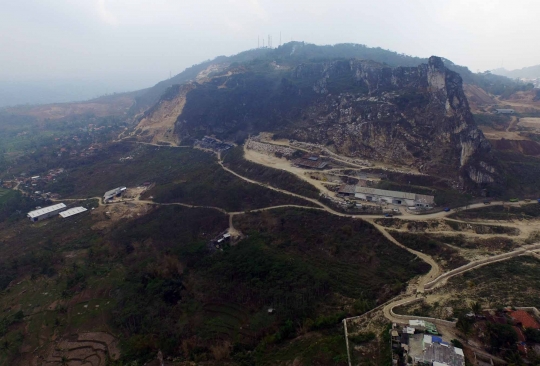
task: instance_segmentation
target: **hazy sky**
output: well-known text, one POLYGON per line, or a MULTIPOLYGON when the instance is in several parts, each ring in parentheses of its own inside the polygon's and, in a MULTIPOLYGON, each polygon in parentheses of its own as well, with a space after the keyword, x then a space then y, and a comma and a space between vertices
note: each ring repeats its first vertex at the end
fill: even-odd
POLYGON ((540 1, 533 0, 289 0, 0 0, 0 82, 28 82, 56 80, 101 82, 120 91, 149 86, 196 63, 221 55, 230 55, 257 46, 257 35, 264 37, 272 33, 274 46, 279 45, 279 31, 283 41, 298 40, 318 44, 351 42, 380 47, 412 55, 426 57, 434 54, 446 57, 475 71, 503 67, 511 69, 540 64, 540 51, 534 38, 540 33, 540 1))

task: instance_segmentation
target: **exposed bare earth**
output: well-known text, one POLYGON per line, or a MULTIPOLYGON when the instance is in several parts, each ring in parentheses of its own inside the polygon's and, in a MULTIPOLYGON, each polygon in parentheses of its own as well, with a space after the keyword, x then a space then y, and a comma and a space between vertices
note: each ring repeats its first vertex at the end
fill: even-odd
POLYGON ((195 87, 191 84, 182 85, 180 92, 175 97, 170 100, 162 100, 159 104, 156 109, 152 111, 140 121, 135 130, 131 135, 143 138, 145 142, 154 143, 166 143, 174 145, 178 144, 178 138, 174 131, 176 122, 184 107, 186 102, 186 94, 195 87))

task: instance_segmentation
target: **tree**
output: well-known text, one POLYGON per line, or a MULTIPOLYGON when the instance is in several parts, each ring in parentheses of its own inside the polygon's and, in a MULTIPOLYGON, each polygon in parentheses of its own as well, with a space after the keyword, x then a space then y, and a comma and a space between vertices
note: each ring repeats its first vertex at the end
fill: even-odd
POLYGON ((510 325, 506 324, 499 324, 489 323, 487 328, 489 336, 491 348, 492 352, 496 352, 502 349, 506 349, 512 351, 517 349, 516 342, 517 344, 518 339, 517 335, 515 331, 510 325))
POLYGON ((470 320, 463 316, 460 316, 456 324, 456 328, 465 335, 469 335, 471 333, 472 329, 472 324, 470 320))
POLYGON ((480 303, 478 302, 472 302, 470 306, 472 311, 475 315, 479 315, 481 313, 482 309, 482 307, 480 303))

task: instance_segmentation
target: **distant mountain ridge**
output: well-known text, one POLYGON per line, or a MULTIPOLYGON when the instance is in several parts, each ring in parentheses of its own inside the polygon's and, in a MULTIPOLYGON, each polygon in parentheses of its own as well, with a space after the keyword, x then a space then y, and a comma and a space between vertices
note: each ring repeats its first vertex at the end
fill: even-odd
POLYGON ((491 71, 492 73, 514 79, 516 78, 533 79, 540 78, 540 65, 535 65, 533 66, 525 67, 520 69, 510 70, 503 68, 498 68, 491 71))

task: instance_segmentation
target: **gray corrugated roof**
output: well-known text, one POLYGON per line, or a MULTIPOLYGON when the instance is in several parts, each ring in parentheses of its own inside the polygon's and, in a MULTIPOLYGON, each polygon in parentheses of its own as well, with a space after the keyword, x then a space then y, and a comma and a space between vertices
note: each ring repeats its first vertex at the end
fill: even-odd
POLYGON ((409 199, 414 200, 416 195, 413 193, 403 192, 397 191, 383 190, 381 189, 364 187, 356 186, 356 193, 370 194, 374 195, 394 197, 395 198, 409 199))
POLYGON ((77 207, 61 212, 60 215, 61 217, 66 218, 83 212, 87 211, 87 209, 81 206, 82 207, 77 207))
POLYGON ((27 216, 31 218, 39 217, 39 216, 55 211, 65 208, 66 208, 66 204, 62 203, 54 205, 50 206, 36 210, 29 212, 27 216))
POLYGON ((113 196, 124 190, 126 190, 126 187, 118 187, 116 188, 106 192, 104 195, 104 197, 113 196))
POLYGON ((394 197, 392 198, 408 199, 423 203, 430 204, 434 204, 434 196, 418 194, 406 192, 397 191, 385 190, 374 188, 363 187, 356 185, 355 193, 371 194, 372 195, 394 197))

